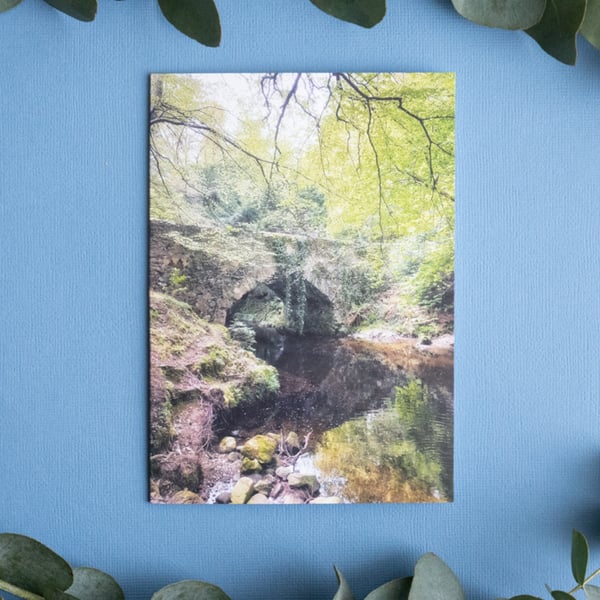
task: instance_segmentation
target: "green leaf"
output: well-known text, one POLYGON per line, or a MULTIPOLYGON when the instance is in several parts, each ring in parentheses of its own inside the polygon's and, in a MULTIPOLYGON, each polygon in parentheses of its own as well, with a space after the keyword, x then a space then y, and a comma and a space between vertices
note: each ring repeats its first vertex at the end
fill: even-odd
POLYGON ((587 0, 587 7, 585 17, 581 29, 581 33, 585 39, 598 49, 600 49, 600 0, 587 0))
POLYGON ((583 589, 584 589, 584 593, 587 599, 588 600, 600 600, 600 587, 595 586, 591 585, 585 585, 583 589))
POLYGON ((14 7, 19 4, 22 0, 0 0, 0 13, 8 10, 14 7))
POLYGON ((392 580, 377 588, 368 594, 365 600, 408 600, 408 597, 413 577, 407 577, 392 580))
POLYGON ((547 53, 565 64, 574 65, 577 57, 576 42, 576 37, 583 21, 586 9, 586 0, 554 0, 548 2, 541 20, 531 28, 525 30, 547 53))
POLYGON ((551 594, 554 600, 575 600, 575 598, 570 594, 566 592, 557 590, 553 590, 551 594))
POLYGON ((101 571, 92 568, 84 567, 74 569, 73 573, 74 577, 73 585, 66 591, 80 600, 124 600, 124 593, 116 581, 109 575, 101 571))
POLYGON ((528 595, 518 595, 510 598, 509 600, 542 600, 542 598, 534 596, 528 595))
POLYGON ((97 7, 97 0, 44 0, 50 5, 62 12, 72 17, 81 21, 88 22, 93 21, 96 15, 97 7))
POLYGON ((0 579, 12 585, 32 593, 42 596, 50 595, 54 591, 65 591, 73 582, 73 573, 68 563, 53 551, 34 539, 17 534, 3 533, 0 537, 0 579))
POLYGON ((345 579, 340 571, 334 565, 334 569, 338 582, 338 589, 333 599, 334 600, 355 600, 351 590, 349 585, 345 579))
POLYGON ((166 19, 182 33, 206 46, 215 47, 219 46, 221 38, 221 26, 218 11, 213 0, 158 0, 162 12, 166 19))
POLYGON ((370 28, 376 25, 384 18, 386 11, 386 4, 385 0, 311 0, 311 3, 326 13, 339 19, 359 25, 366 28, 370 28))
POLYGON ((211 584, 200 581, 192 580, 185 580, 166 586, 154 594, 151 600, 231 600, 220 588, 211 584))
POLYGON ((429 553, 421 557, 416 563, 413 580, 408 599, 411 600, 465 600, 465 596, 462 588, 456 576, 446 564, 438 557, 435 554, 429 553))
POLYGON ((576 582, 580 585, 584 584, 587 567, 589 551, 587 540, 583 534, 576 530, 573 530, 572 537, 571 562, 573 576, 576 582))
POLYGON ((487 26, 513 30, 530 28, 540 21, 544 12, 546 0, 452 0, 455 9, 464 17, 478 24, 487 26))

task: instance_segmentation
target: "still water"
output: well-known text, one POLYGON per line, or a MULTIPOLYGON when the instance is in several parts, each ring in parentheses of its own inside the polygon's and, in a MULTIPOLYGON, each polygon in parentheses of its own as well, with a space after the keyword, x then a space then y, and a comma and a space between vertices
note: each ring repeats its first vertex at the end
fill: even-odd
POLYGON ((272 363, 279 371, 280 393, 276 398, 260 404, 236 409, 233 418, 248 435, 270 431, 287 433, 293 431, 308 441, 305 453, 298 458, 297 470, 317 474, 325 495, 336 495, 348 502, 431 502, 452 500, 453 460, 453 348, 416 348, 414 340, 382 342, 304 336, 287 337, 282 351, 273 356, 272 363))

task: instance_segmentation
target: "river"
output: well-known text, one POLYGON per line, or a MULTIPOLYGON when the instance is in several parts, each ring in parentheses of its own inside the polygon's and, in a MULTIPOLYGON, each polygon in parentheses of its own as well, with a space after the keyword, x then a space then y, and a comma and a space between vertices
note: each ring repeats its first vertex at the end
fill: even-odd
POLYGON ((232 412, 226 427, 245 437, 268 432, 297 433, 307 444, 296 465, 297 469, 318 475, 323 495, 339 496, 344 502, 397 502, 452 501, 453 483, 453 347, 419 346, 411 338, 387 342, 359 340, 350 338, 299 337, 287 336, 282 351, 274 353, 259 349, 279 371, 280 391, 276 398, 246 407, 240 406, 232 412))

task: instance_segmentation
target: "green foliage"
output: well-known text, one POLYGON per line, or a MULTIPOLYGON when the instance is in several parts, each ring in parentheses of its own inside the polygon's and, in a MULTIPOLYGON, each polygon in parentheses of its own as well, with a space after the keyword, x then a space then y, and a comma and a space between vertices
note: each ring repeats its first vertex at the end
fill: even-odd
MULTIPOLYGON (((38 541, 18 534, 4 533, 0 535, 0 589, 26 600, 49 600, 62 598, 70 600, 124 600, 124 594, 114 579, 103 572, 90 568, 80 568, 73 571, 66 561, 38 541)), ((395 579, 378 587, 368 594, 364 600, 465 600, 464 592, 456 574, 434 553, 427 553, 417 560, 413 576, 395 579)), ((600 567, 586 577, 587 559, 587 541, 581 532, 573 531, 571 552, 574 577, 578 585, 568 592, 553 589, 550 594, 554 600, 573 600, 573 594, 583 590, 588 600, 599 600, 600 588, 589 584, 600 572, 600 567)), ((164 587, 152 596, 152 600, 231 600, 222 589, 212 584, 195 580, 183 580, 164 587)), ((334 567, 338 585, 333 600, 355 600, 349 583, 338 569, 334 567)), ((542 600, 538 596, 516 595, 509 600, 542 600)))
POLYGON ((22 0, 0 0, 0 13, 8 10, 18 5, 22 0))
POLYGON ((166 19, 180 31, 186 35, 206 46, 215 47, 219 46, 221 37, 221 29, 219 15, 213 0, 158 0, 159 5, 166 19))
POLYGON ((97 0, 44 0, 50 5, 64 13, 80 21, 89 22, 94 20, 97 10, 97 0))
POLYGON ((169 400, 165 399, 159 408, 156 415, 154 415, 151 421, 150 438, 150 447, 152 454, 160 453, 168 447, 175 435, 175 431, 173 425, 173 408, 172 404, 169 400))
MULTIPOLYGON (((494 0, 452 0, 455 9, 462 16, 478 24, 498 28, 527 31, 548 54, 569 65, 576 64, 576 38, 579 33, 600 50, 600 0, 554 0, 550 3, 543 0, 507 0, 501 3, 494 0)), ((218 47, 221 40, 221 25, 218 10, 213 0, 158 0, 162 13, 169 22, 182 33, 206 46, 218 47)), ((333 17, 367 28, 373 27, 384 18, 386 11, 386 0, 309 0, 312 4, 333 17)), ((83 21, 92 21, 96 16, 97 0, 44 0, 50 5, 70 16, 83 21)), ((15 7, 22 0, 0 0, 0 13, 15 7)))
POLYGON ((546 52, 566 64, 574 65, 577 57, 576 40, 577 34, 583 22, 586 8, 586 0, 554 0, 547 3, 544 13, 540 21, 526 31, 546 52))
POLYGON ((546 0, 505 0, 501 2, 494 0, 452 0, 455 9, 464 17, 481 25, 513 30, 526 29, 533 26, 540 21, 544 12, 546 0))
POLYGON ((256 342, 254 329, 244 321, 236 318, 229 327, 231 338, 239 342, 244 349, 253 352, 255 351, 256 342))
POLYGON ((328 14, 342 20, 356 24, 366 28, 370 28, 374 26, 384 18, 386 10, 386 0, 311 0, 312 4, 328 14))
POLYGON ((194 370, 199 372, 202 376, 216 378, 223 376, 226 369, 230 362, 229 354, 225 349, 217 345, 213 345, 206 349, 207 354, 194 366, 194 370))
POLYGON ((415 298, 418 304, 432 311, 449 311, 453 309, 454 304, 454 257, 453 248, 444 245, 425 256, 413 280, 415 298))
POLYGON ((224 391, 224 397, 225 403, 228 408, 232 408, 244 403, 249 405, 253 402, 265 399, 279 391, 279 381, 277 369, 269 365, 265 364, 255 368, 244 382, 232 384, 226 387, 224 391))
POLYGON ((170 272, 168 281, 170 290, 175 291, 184 287, 188 279, 186 275, 182 273, 179 268, 175 267, 170 272))
POLYGON ((167 586, 158 591, 152 596, 152 600, 231 600, 219 587, 205 582, 192 580, 185 580, 167 586))

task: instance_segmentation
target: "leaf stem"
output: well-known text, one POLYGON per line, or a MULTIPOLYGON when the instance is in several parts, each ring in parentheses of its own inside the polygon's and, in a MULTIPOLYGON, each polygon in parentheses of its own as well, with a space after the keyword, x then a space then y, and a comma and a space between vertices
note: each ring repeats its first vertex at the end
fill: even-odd
POLYGON ((584 588, 584 586, 591 582, 594 578, 600 574, 600 568, 598 568, 588 577, 586 578, 582 584, 579 584, 568 593, 571 594, 571 595, 580 590, 584 588))
POLYGON ((3 580, 0 580, 0 589, 26 600, 44 600, 43 597, 13 585, 3 580))

